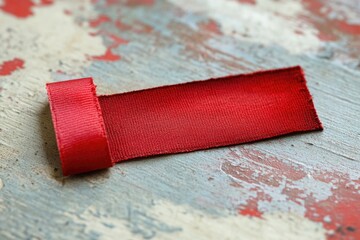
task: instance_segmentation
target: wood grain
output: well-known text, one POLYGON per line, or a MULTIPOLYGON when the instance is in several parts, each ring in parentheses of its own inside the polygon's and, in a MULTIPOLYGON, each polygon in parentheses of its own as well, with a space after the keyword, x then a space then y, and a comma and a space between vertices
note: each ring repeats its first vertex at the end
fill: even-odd
POLYGON ((259 239, 360 239, 359 205, 360 193, 360 77, 359 64, 360 8, 357 0, 337 1, 307 0, 277 1, 273 0, 239 1, 132 0, 82 1, 59 0, 55 1, 35 1, 23 17, 2 6, 0 13, 0 64, 20 58, 25 64, 0 77, 0 239, 259 239), (118 164, 110 170, 66 178, 62 177, 44 83, 88 76, 92 76, 98 85, 98 94, 108 94, 215 77, 300 64, 305 70, 309 88, 324 128, 323 132, 296 135, 248 144, 188 153, 142 159, 118 164))

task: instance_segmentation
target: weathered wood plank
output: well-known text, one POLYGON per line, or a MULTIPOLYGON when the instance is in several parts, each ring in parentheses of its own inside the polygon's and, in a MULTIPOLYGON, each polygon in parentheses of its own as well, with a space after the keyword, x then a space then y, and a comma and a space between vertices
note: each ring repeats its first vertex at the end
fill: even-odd
POLYGON ((281 1, 264 0, 248 1, 187 1, 179 0, 163 1, 141 0, 74 1, 58 0, 48 4, 37 3, 25 17, 3 7, 0 13, 0 64, 17 58, 24 60, 24 66, 0 76, 0 239, 171 239, 175 238, 190 239, 260 239, 358 239, 360 231, 359 213, 360 187, 360 110, 359 33, 360 7, 356 0, 340 1, 303 0, 281 1), (304 68, 316 108, 325 128, 324 132, 296 135, 248 144, 188 153, 149 158, 118 164, 110 170, 66 178, 62 177, 44 86, 46 82, 89 76, 94 76, 100 95, 190 81, 212 77, 301 64, 304 68))

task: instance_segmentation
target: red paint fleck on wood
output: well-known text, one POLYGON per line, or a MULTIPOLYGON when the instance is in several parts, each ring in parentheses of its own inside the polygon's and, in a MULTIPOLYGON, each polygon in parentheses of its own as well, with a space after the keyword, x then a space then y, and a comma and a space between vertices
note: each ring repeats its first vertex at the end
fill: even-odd
POLYGON ((153 27, 145 23, 139 22, 140 21, 135 21, 133 31, 137 33, 151 33, 153 31, 153 27))
POLYGON ((314 221, 322 222, 325 228, 334 232, 329 234, 328 235, 328 239, 342 239, 346 240, 355 239, 360 239, 360 196, 359 192, 360 186, 360 180, 351 180, 349 175, 338 172, 325 172, 318 172, 313 175, 314 179, 327 183, 332 185, 332 196, 322 201, 317 201, 311 198, 306 201, 306 217, 314 221))
POLYGON ((329 24, 327 17, 325 16, 329 13, 329 9, 328 8, 325 12, 324 9, 325 7, 322 2, 321 2, 317 0, 302 0, 303 3, 306 9, 313 15, 309 17, 305 17, 305 20, 309 22, 311 24, 319 31, 317 35, 319 39, 319 40, 326 41, 334 41, 338 39, 337 35, 334 31, 334 27, 330 22, 329 24), (318 17, 320 17, 321 21, 320 22, 318 17))
POLYGON ((339 28, 340 29, 344 32, 348 34, 355 35, 360 35, 360 24, 350 24, 345 21, 340 21, 339 19, 336 23, 339 28))
POLYGON ((128 41, 113 34, 110 34, 108 35, 113 42, 110 46, 110 48, 115 48, 123 44, 126 44, 130 41, 128 41))
POLYGON ((221 33, 221 31, 217 23, 213 20, 208 20, 210 21, 204 22, 199 23, 199 28, 202 30, 210 32, 216 34, 220 35, 221 33))
POLYGON ((153 0, 127 0, 126 3, 129 6, 150 6, 154 4, 156 2, 153 0))
POLYGON ((299 35, 303 35, 305 33, 301 30, 297 30, 299 29, 295 30, 295 34, 299 35))
POLYGON ((325 229, 330 230, 327 234, 327 239, 342 239, 347 240, 360 239, 360 179, 352 180, 349 175, 336 171, 330 172, 311 168, 307 169, 304 166, 296 164, 288 164, 274 157, 255 150, 240 148, 240 152, 231 150, 229 153, 229 158, 224 161, 221 168, 225 173, 235 179, 235 184, 231 183, 231 186, 243 188, 242 182, 259 185, 259 187, 250 190, 256 193, 256 197, 250 197, 245 205, 240 206, 238 210, 240 214, 255 216, 261 216, 261 212, 258 208, 259 201, 271 201, 270 195, 262 190, 261 186, 268 186, 277 188, 284 186, 279 183, 281 182, 286 184, 281 191, 282 195, 286 196, 287 201, 291 201, 305 208, 305 217, 313 221, 322 223, 325 229), (324 200, 319 200, 308 190, 306 185, 295 185, 296 182, 306 177, 308 175, 315 181, 322 182, 331 185, 331 196, 324 200), (244 159, 247 161, 235 161, 244 159))
POLYGON ((127 44, 128 42, 128 41, 117 36, 113 34, 109 33, 104 33, 111 41, 112 43, 108 46, 106 51, 105 54, 104 54, 100 56, 95 56, 91 58, 95 60, 106 61, 117 61, 121 59, 121 56, 117 54, 113 53, 113 49, 114 49, 123 44, 127 44))
POLYGON ((336 41, 337 39, 337 37, 333 34, 331 34, 323 32, 320 31, 317 35, 317 36, 319 39, 320 40, 325 42, 336 41))
POLYGON ((245 205, 241 205, 238 210, 239 214, 246 216, 256 217, 258 218, 262 218, 262 216, 263 212, 259 210, 258 206, 258 202, 261 201, 266 201, 270 202, 271 201, 271 197, 263 192, 260 188, 253 188, 252 191, 256 191, 256 196, 248 199, 246 204, 245 205))
POLYGON ((106 4, 109 5, 107 6, 115 4, 119 2, 118 0, 106 0, 106 4))
POLYGON ((256 217, 261 218, 263 213, 258 210, 257 202, 255 201, 253 201, 243 209, 239 209, 239 214, 246 216, 256 217))
POLYGON ((255 5, 256 4, 256 0, 238 0, 238 2, 248 4, 255 5))
POLYGON ((91 58, 95 60, 106 61, 117 61, 121 59, 120 55, 115 54, 113 53, 111 48, 107 48, 106 52, 104 52, 106 53, 100 56, 95 56, 91 58))
MULTIPOLYGON (((109 39, 110 43, 107 47, 106 51, 103 55, 99 56, 94 56, 90 59, 96 60, 103 61, 117 61, 121 59, 121 56, 113 52, 113 50, 123 44, 127 44, 129 42, 128 41, 114 34, 100 29, 97 33, 91 33, 91 35, 102 35, 105 39, 109 39)), ((113 21, 108 16, 104 15, 100 15, 95 19, 89 22, 90 26, 94 28, 99 26, 100 25, 105 22, 109 22, 113 24, 113 21)))
POLYGON ((111 21, 111 20, 108 16, 104 15, 99 15, 97 18, 89 21, 89 25, 92 27, 97 27, 103 23, 111 21))
POLYGON ((1 7, 1 9, 7 13, 15 16, 19 18, 25 18, 33 14, 31 9, 34 5, 34 3, 30 0, 4 0, 4 4, 1 7))
POLYGON ((65 71, 61 70, 56 70, 56 73, 65 75, 67 73, 65 71))
POLYGON ((109 5, 119 4, 117 3, 122 3, 128 6, 150 6, 154 4, 155 2, 155 0, 123 0, 107 0, 106 3, 109 7, 109 5))
POLYGON ((324 14, 322 12, 322 8, 324 7, 323 3, 322 3, 318 0, 302 0, 303 4, 304 2, 305 4, 308 8, 309 9, 314 13, 318 14, 316 15, 320 15, 324 14))
POLYGON ((72 15, 72 11, 67 9, 65 9, 64 12, 65 15, 70 15, 68 16, 72 15))
POLYGON ((115 21, 115 25, 119 30, 123 30, 126 31, 132 29, 132 27, 130 25, 126 24, 119 20, 117 20, 115 21))
POLYGON ((14 60, 6 61, 0 65, 0 76, 5 76, 10 75, 15 71, 19 69, 24 68, 24 60, 17 58, 12 59, 14 60))
POLYGON ((115 25, 119 30, 124 31, 133 31, 133 32, 141 34, 146 33, 151 33, 153 30, 152 26, 149 25, 138 21, 136 21, 132 24, 131 25, 124 23, 119 20, 117 20, 116 22, 115 20, 115 25))
POLYGON ((51 5, 53 2, 53 0, 41 0, 39 4, 34 4, 34 2, 30 0, 3 0, 3 4, 0 8, 2 10, 7 13, 15 16, 19 18, 25 18, 30 16, 33 14, 32 9, 35 6, 42 6, 51 5))
POLYGON ((256 5, 256 0, 237 0, 238 2, 247 4, 256 5))
POLYGON ((44 5, 49 5, 53 4, 54 1, 52 0, 41 0, 41 4, 44 5))
POLYGON ((304 190, 293 186, 292 182, 287 182, 286 186, 284 188, 281 193, 287 197, 287 199, 297 204, 302 206, 304 202, 304 198, 306 197, 306 194, 304 190))
POLYGON ((280 160, 275 157, 267 155, 257 150, 241 149, 241 156, 234 151, 230 151, 229 155, 236 159, 246 158, 250 160, 245 164, 240 164, 242 165, 235 164, 230 161, 225 161, 222 165, 222 170, 229 175, 237 179, 250 183, 262 183, 269 186, 278 187, 280 186, 281 182, 287 179, 294 181, 300 180, 306 176, 306 172, 300 169, 296 169, 286 164, 280 160), (261 168, 258 166, 263 166, 261 168))
POLYGON ((339 36, 343 33, 350 35, 360 35, 360 24, 353 24, 349 23, 345 20, 342 20, 331 17, 327 17, 335 10, 327 6, 320 0, 302 0, 306 8, 315 16, 319 17, 321 18, 311 18, 307 20, 314 25, 319 31, 318 36, 320 40, 327 41, 333 41, 339 38, 339 36))

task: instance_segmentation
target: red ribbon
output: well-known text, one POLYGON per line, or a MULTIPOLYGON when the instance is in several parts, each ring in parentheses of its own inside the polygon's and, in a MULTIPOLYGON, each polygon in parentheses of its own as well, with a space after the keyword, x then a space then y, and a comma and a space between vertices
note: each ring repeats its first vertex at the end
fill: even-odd
POLYGON ((91 78, 46 84, 64 175, 71 175, 111 167, 113 163, 130 159, 155 155, 185 152, 254 141, 291 133, 315 130, 321 130, 322 126, 317 116, 311 97, 307 88, 303 72, 300 66, 243 75, 239 75, 143 90, 108 96, 96 96, 95 87, 91 78))

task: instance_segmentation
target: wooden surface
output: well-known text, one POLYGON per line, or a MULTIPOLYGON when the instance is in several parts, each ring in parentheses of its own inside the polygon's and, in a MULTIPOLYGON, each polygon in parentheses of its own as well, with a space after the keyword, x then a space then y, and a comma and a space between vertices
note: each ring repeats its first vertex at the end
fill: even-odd
POLYGON ((0 239, 360 239, 360 4, 358 0, 183 0, 95 0, 89 1, 53 0, 1 0, 0 23, 0 239), (109 170, 63 179, 49 111, 44 83, 93 75, 100 94, 108 94, 233 74, 295 65, 304 67, 316 108, 324 125, 325 131, 284 137, 253 143, 189 153, 156 157, 121 163, 109 170))

